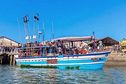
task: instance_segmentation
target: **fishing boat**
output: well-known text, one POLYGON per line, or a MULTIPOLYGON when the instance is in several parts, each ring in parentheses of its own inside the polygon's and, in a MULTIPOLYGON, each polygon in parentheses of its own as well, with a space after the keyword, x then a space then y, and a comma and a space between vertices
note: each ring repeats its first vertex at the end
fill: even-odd
POLYGON ((95 69, 101 69, 103 68, 105 63, 107 60, 110 53, 110 51, 101 50, 97 51, 99 50, 90 49, 92 48, 88 46, 88 41, 90 41, 92 40, 92 36, 87 36, 83 37, 66 37, 54 39, 53 40, 52 42, 48 42, 45 44, 40 43, 35 45, 31 45, 20 48, 18 48, 19 55, 18 56, 16 59, 16 63, 18 66, 25 67, 33 67, 50 68, 67 69, 95 69))

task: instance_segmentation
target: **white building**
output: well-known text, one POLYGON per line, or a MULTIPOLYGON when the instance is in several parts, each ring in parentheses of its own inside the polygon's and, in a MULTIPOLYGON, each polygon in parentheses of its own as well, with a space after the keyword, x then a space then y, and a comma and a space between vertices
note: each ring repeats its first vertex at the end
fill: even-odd
POLYGON ((8 47, 13 46, 17 47, 21 44, 7 37, 3 36, 1 36, 0 39, 0 46, 4 46, 8 47))

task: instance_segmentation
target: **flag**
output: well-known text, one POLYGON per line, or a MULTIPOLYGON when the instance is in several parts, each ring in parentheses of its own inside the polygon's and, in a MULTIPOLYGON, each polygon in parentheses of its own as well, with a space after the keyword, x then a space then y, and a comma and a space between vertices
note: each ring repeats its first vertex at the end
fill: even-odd
POLYGON ((28 21, 28 16, 24 16, 23 21, 24 19, 24 23, 27 23, 28 21))
POLYGON ((42 32, 40 31, 38 31, 38 34, 42 34, 42 32))
POLYGON ((39 14, 37 14, 34 16, 34 20, 40 21, 39 20, 39 14))

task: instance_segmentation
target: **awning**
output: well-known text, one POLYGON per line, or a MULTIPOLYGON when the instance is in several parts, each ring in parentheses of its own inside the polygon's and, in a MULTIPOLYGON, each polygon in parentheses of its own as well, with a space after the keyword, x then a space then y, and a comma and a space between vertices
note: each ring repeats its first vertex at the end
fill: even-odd
POLYGON ((86 36, 84 37, 65 37, 54 39, 52 40, 55 41, 59 41, 57 40, 64 41, 90 41, 92 38, 92 36, 86 36))

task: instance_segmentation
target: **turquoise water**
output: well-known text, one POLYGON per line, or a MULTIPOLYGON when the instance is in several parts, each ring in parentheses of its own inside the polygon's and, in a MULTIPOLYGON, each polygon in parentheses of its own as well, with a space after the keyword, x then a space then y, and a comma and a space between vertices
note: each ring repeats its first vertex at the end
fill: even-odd
POLYGON ((0 65, 0 84, 126 84, 126 68, 124 67, 119 67, 105 68, 101 70, 63 70, 51 69, 35 68, 23 68, 11 66, 5 65, 0 65))

